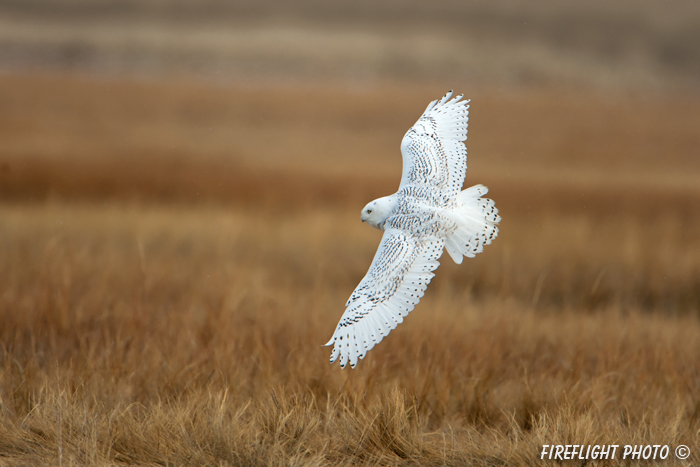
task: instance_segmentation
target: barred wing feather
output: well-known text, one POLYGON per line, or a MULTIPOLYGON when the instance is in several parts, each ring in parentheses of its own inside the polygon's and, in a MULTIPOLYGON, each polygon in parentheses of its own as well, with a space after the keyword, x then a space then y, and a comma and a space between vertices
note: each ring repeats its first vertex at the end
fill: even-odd
POLYGON ((452 90, 441 99, 431 102, 423 114, 413 127, 408 130, 402 141, 401 148, 403 159, 403 172, 400 187, 411 185, 428 185, 437 186, 447 199, 451 199, 460 192, 465 177, 467 166, 467 151, 463 142, 467 139, 469 112, 469 100, 462 100, 463 94, 451 99, 452 90))
POLYGON ((348 362, 354 368, 360 358, 361 359, 411 312, 423 295, 439 264, 438 260, 442 253, 445 239, 435 237, 416 237, 397 229, 388 229, 384 234, 369 271, 352 294, 346 305, 346 309, 331 339, 326 345, 334 345, 330 360, 333 364, 339 357, 341 367, 345 367, 348 362))

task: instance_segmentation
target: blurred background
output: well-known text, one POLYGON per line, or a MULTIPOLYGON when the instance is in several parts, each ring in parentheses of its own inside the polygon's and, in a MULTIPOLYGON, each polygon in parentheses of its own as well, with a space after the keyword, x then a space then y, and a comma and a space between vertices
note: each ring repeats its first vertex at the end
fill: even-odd
MULTIPOLYGON (((0 195, 5 202, 39 204, 151 203, 193 208, 209 206, 273 215, 330 209, 327 222, 355 218, 365 202, 396 190, 401 172, 400 140, 428 103, 451 88, 472 98, 467 185, 486 183, 503 214, 502 232, 493 253, 504 270, 463 269, 482 279, 456 278, 463 286, 516 298, 526 304, 549 300, 557 306, 574 296, 594 306, 633 303, 652 309, 700 309, 700 260, 695 257, 700 189, 700 9, 693 0, 664 4, 653 1, 588 2, 420 1, 226 1, 6 0, 0 3, 0 195), (581 253, 597 234, 598 260, 581 253), (576 281, 560 271, 579 271, 576 281)), ((362 225, 346 234, 366 242, 366 263, 371 259, 377 239, 362 225)), ((351 289, 367 267, 362 261, 342 286, 351 289)))
POLYGON ((352 198, 357 204, 396 185, 400 171, 399 140, 428 102, 451 88, 473 99, 469 167, 479 170, 478 180, 505 187, 514 182, 537 192, 542 181, 569 189, 573 186, 631 187, 638 191, 696 189, 699 173, 700 7, 692 0, 664 4, 653 1, 590 2, 442 1, 350 1, 326 2, 228 1, 4 0, 0 5, 0 192, 3 197, 42 199, 50 196, 239 201, 265 200, 274 203, 314 199, 352 198), (265 180, 289 189, 269 190, 265 180))
MULTIPOLYGON (((470 167, 480 169, 479 180, 498 184, 505 180, 537 186, 542 179, 567 185, 586 183, 672 190, 697 187, 700 69, 700 8, 690 0, 667 5, 652 1, 565 3, 545 0, 530 4, 512 1, 484 2, 352 1, 327 2, 221 1, 4 0, 0 6, 0 195, 41 200, 47 196, 179 198, 236 201, 276 197, 262 183, 267 179, 293 184, 300 197, 351 197, 360 204, 375 192, 368 187, 399 180, 399 140, 427 103, 451 88, 473 99, 470 167), (372 163, 372 171, 359 169, 372 163)), ((288 193, 272 202, 290 200, 288 193)))
POLYGON ((511 0, 463 2, 444 0, 428 4, 412 0, 380 2, 362 1, 324 1, 281 2, 277 1, 169 0, 122 1, 112 0, 4 0, 1 5, 0 58, 3 68, 88 72, 136 76, 201 77, 227 82, 245 79, 289 83, 336 81, 358 85, 384 80, 407 82, 437 81, 465 85, 598 87, 610 90, 681 91, 696 89, 700 82, 700 50, 700 18, 696 1, 682 0, 666 5, 653 1, 587 2, 583 4, 545 0, 527 4, 511 0))

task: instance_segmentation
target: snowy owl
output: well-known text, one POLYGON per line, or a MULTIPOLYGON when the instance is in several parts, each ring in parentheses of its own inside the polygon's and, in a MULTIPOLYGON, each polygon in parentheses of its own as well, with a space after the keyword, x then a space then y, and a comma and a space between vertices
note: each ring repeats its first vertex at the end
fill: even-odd
POLYGON ((463 142, 467 139, 469 100, 462 101, 462 94, 452 99, 451 90, 442 99, 431 102, 416 124, 408 130, 402 141, 403 173, 398 191, 394 194, 372 201, 363 208, 360 220, 384 232, 370 269, 347 301, 346 308, 334 333, 327 346, 334 345, 330 358, 331 364, 339 358, 342 369, 349 363, 353 367, 412 311, 423 295, 437 267, 444 248, 457 264, 461 264, 463 256, 474 257, 497 236, 500 219, 494 201, 481 197, 489 191, 481 184, 461 191, 467 167, 467 150, 463 142))

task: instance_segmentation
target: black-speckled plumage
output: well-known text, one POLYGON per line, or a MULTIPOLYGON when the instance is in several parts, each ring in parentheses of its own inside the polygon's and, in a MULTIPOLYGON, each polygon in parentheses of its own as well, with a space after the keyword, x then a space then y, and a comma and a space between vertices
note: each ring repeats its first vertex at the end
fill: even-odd
POLYGON ((460 96, 453 99, 451 90, 441 100, 432 102, 418 121, 404 136, 401 146, 404 167, 399 190, 393 195, 373 201, 363 209, 362 220, 384 231, 384 235, 368 272, 347 301, 345 311, 328 345, 334 345, 330 359, 331 363, 339 359, 342 368, 349 363, 353 367, 412 311, 424 294, 444 249, 460 264, 463 256, 472 257, 479 252, 497 236, 500 217, 493 201, 481 197, 489 191, 481 184, 462 191, 467 165, 467 152, 464 143, 467 137, 469 101, 462 101, 460 96))

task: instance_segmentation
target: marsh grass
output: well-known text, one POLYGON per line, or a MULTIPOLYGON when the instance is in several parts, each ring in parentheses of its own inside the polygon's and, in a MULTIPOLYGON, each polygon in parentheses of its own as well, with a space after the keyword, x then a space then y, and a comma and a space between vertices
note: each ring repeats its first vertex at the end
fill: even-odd
MULTIPOLYGON (((591 226, 579 219, 562 220, 558 248, 572 252, 561 265, 538 223, 518 223, 518 238, 537 251, 550 252, 549 266, 559 268, 555 278, 523 280, 523 264, 536 270, 542 266, 529 260, 532 251, 513 245, 507 268, 502 261, 509 236, 492 248, 492 261, 474 261, 466 277, 445 266, 418 309, 352 372, 328 365, 328 349, 321 347, 336 324, 345 298, 369 264, 377 236, 354 228, 350 212, 304 212, 283 216, 210 207, 191 209, 172 207, 13 204, 2 206, 2 383, 3 431, 0 440, 7 462, 105 464, 320 464, 367 463, 532 464, 543 443, 637 444, 680 443, 697 445, 700 335, 696 312, 677 306, 668 311, 625 296, 636 288, 625 289, 602 305, 589 298, 593 287, 614 289, 614 278, 586 276, 588 262, 627 272, 661 261, 654 251, 642 250, 631 260, 624 251, 616 257, 604 250, 575 254, 591 226), (482 277, 482 291, 474 293, 472 275, 482 277), (535 290, 536 297, 521 296, 519 290, 535 290), (569 304, 558 301, 563 292, 569 304)), ((636 287, 659 288, 668 298, 685 292, 685 284, 656 285, 665 279, 651 275, 636 287)), ((657 238, 657 232, 634 228, 629 218, 622 234, 657 238)))

